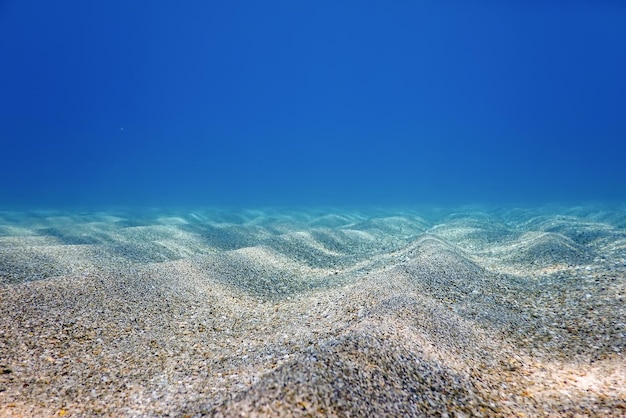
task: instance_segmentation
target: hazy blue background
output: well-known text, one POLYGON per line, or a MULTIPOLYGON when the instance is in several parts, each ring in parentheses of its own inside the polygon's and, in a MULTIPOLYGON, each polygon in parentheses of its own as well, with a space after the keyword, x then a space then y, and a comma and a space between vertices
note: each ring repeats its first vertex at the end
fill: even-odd
POLYGON ((368 204, 626 201, 626 6, 621 2, 522 1, 518 2, 322 1, 18 1, 0 2, 0 205, 200 205, 368 204))

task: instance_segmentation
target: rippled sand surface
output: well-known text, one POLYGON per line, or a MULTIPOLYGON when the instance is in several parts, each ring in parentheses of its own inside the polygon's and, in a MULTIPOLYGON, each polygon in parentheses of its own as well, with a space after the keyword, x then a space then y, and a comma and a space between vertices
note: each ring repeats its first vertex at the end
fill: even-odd
POLYGON ((555 207, 538 209, 306 210, 195 210, 127 212, 0 212, 0 416, 419 416, 425 414, 456 416, 624 416, 626 407, 626 211, 594 207, 555 207))

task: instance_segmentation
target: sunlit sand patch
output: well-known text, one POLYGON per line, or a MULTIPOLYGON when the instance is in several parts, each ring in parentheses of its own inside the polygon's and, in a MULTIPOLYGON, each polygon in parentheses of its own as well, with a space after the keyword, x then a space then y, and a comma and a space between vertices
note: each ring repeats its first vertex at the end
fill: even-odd
POLYGON ((17 251, 21 248, 35 247, 55 245, 60 245, 59 240, 55 237, 32 235, 15 235, 13 236, 0 236, 0 248, 5 249, 10 252, 17 251))
POLYGON ((342 232, 346 234, 348 236, 356 240, 361 240, 371 242, 375 240, 376 239, 373 234, 364 231, 351 229, 342 229, 342 232))
POLYGON ((333 228, 342 227, 347 227, 355 223, 355 221, 345 216, 341 216, 336 214, 328 214, 317 218, 316 218, 308 223, 312 226, 317 226, 333 228))
POLYGON ((0 236, 9 236, 13 237, 18 236, 26 236, 35 235, 35 232, 30 228, 26 228, 17 226, 9 225, 0 225, 0 236))
MULTIPOLYGON (((530 398, 539 405, 549 410, 566 412, 578 405, 583 404, 587 406, 586 413, 599 416, 621 415, 626 409, 626 366, 621 358, 614 357, 591 364, 571 364, 560 362, 538 362, 533 359, 526 359, 526 367, 520 370, 516 385, 520 390, 516 396, 530 398), (597 405, 595 409, 591 405, 597 405)), ((509 397, 508 402, 515 402, 515 397, 509 397)))
POLYGON ((158 224, 169 225, 183 225, 188 224, 188 221, 181 217, 176 217, 172 216, 170 217, 162 217, 157 219, 156 221, 158 224))
POLYGON ((312 236, 310 232, 305 232, 300 231, 292 233, 286 235, 282 235, 281 238, 295 246, 302 246, 310 248, 315 250, 325 255, 330 256, 341 256, 342 254, 329 249, 323 245, 312 236))
MULTIPOLYGON (((158 239, 153 242, 160 245, 176 255, 181 258, 188 258, 194 255, 199 253, 198 246, 195 240, 182 240, 174 238, 170 239, 158 239)), ((206 254, 209 253, 216 253, 218 250, 214 248, 203 248, 202 253, 206 254)))

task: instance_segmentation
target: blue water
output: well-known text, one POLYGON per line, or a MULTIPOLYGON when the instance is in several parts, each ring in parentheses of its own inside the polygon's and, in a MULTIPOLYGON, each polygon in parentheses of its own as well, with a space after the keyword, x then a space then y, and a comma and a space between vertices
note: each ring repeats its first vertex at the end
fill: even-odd
POLYGON ((186 2, 52 1, 0 1, 0 206, 53 207, 67 206, 304 205, 519 204, 551 203, 624 202, 626 193, 626 7, 617 2, 391 2, 186 2))

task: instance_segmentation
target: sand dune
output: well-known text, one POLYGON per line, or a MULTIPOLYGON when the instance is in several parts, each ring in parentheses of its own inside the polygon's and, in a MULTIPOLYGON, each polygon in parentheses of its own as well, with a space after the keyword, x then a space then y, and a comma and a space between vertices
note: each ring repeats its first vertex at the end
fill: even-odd
POLYGON ((18 416, 419 416, 423 414, 449 416, 624 416, 626 410, 626 217, 623 211, 595 207, 555 208, 536 209, 388 210, 195 210, 128 212, 0 212, 0 416, 18 416))

